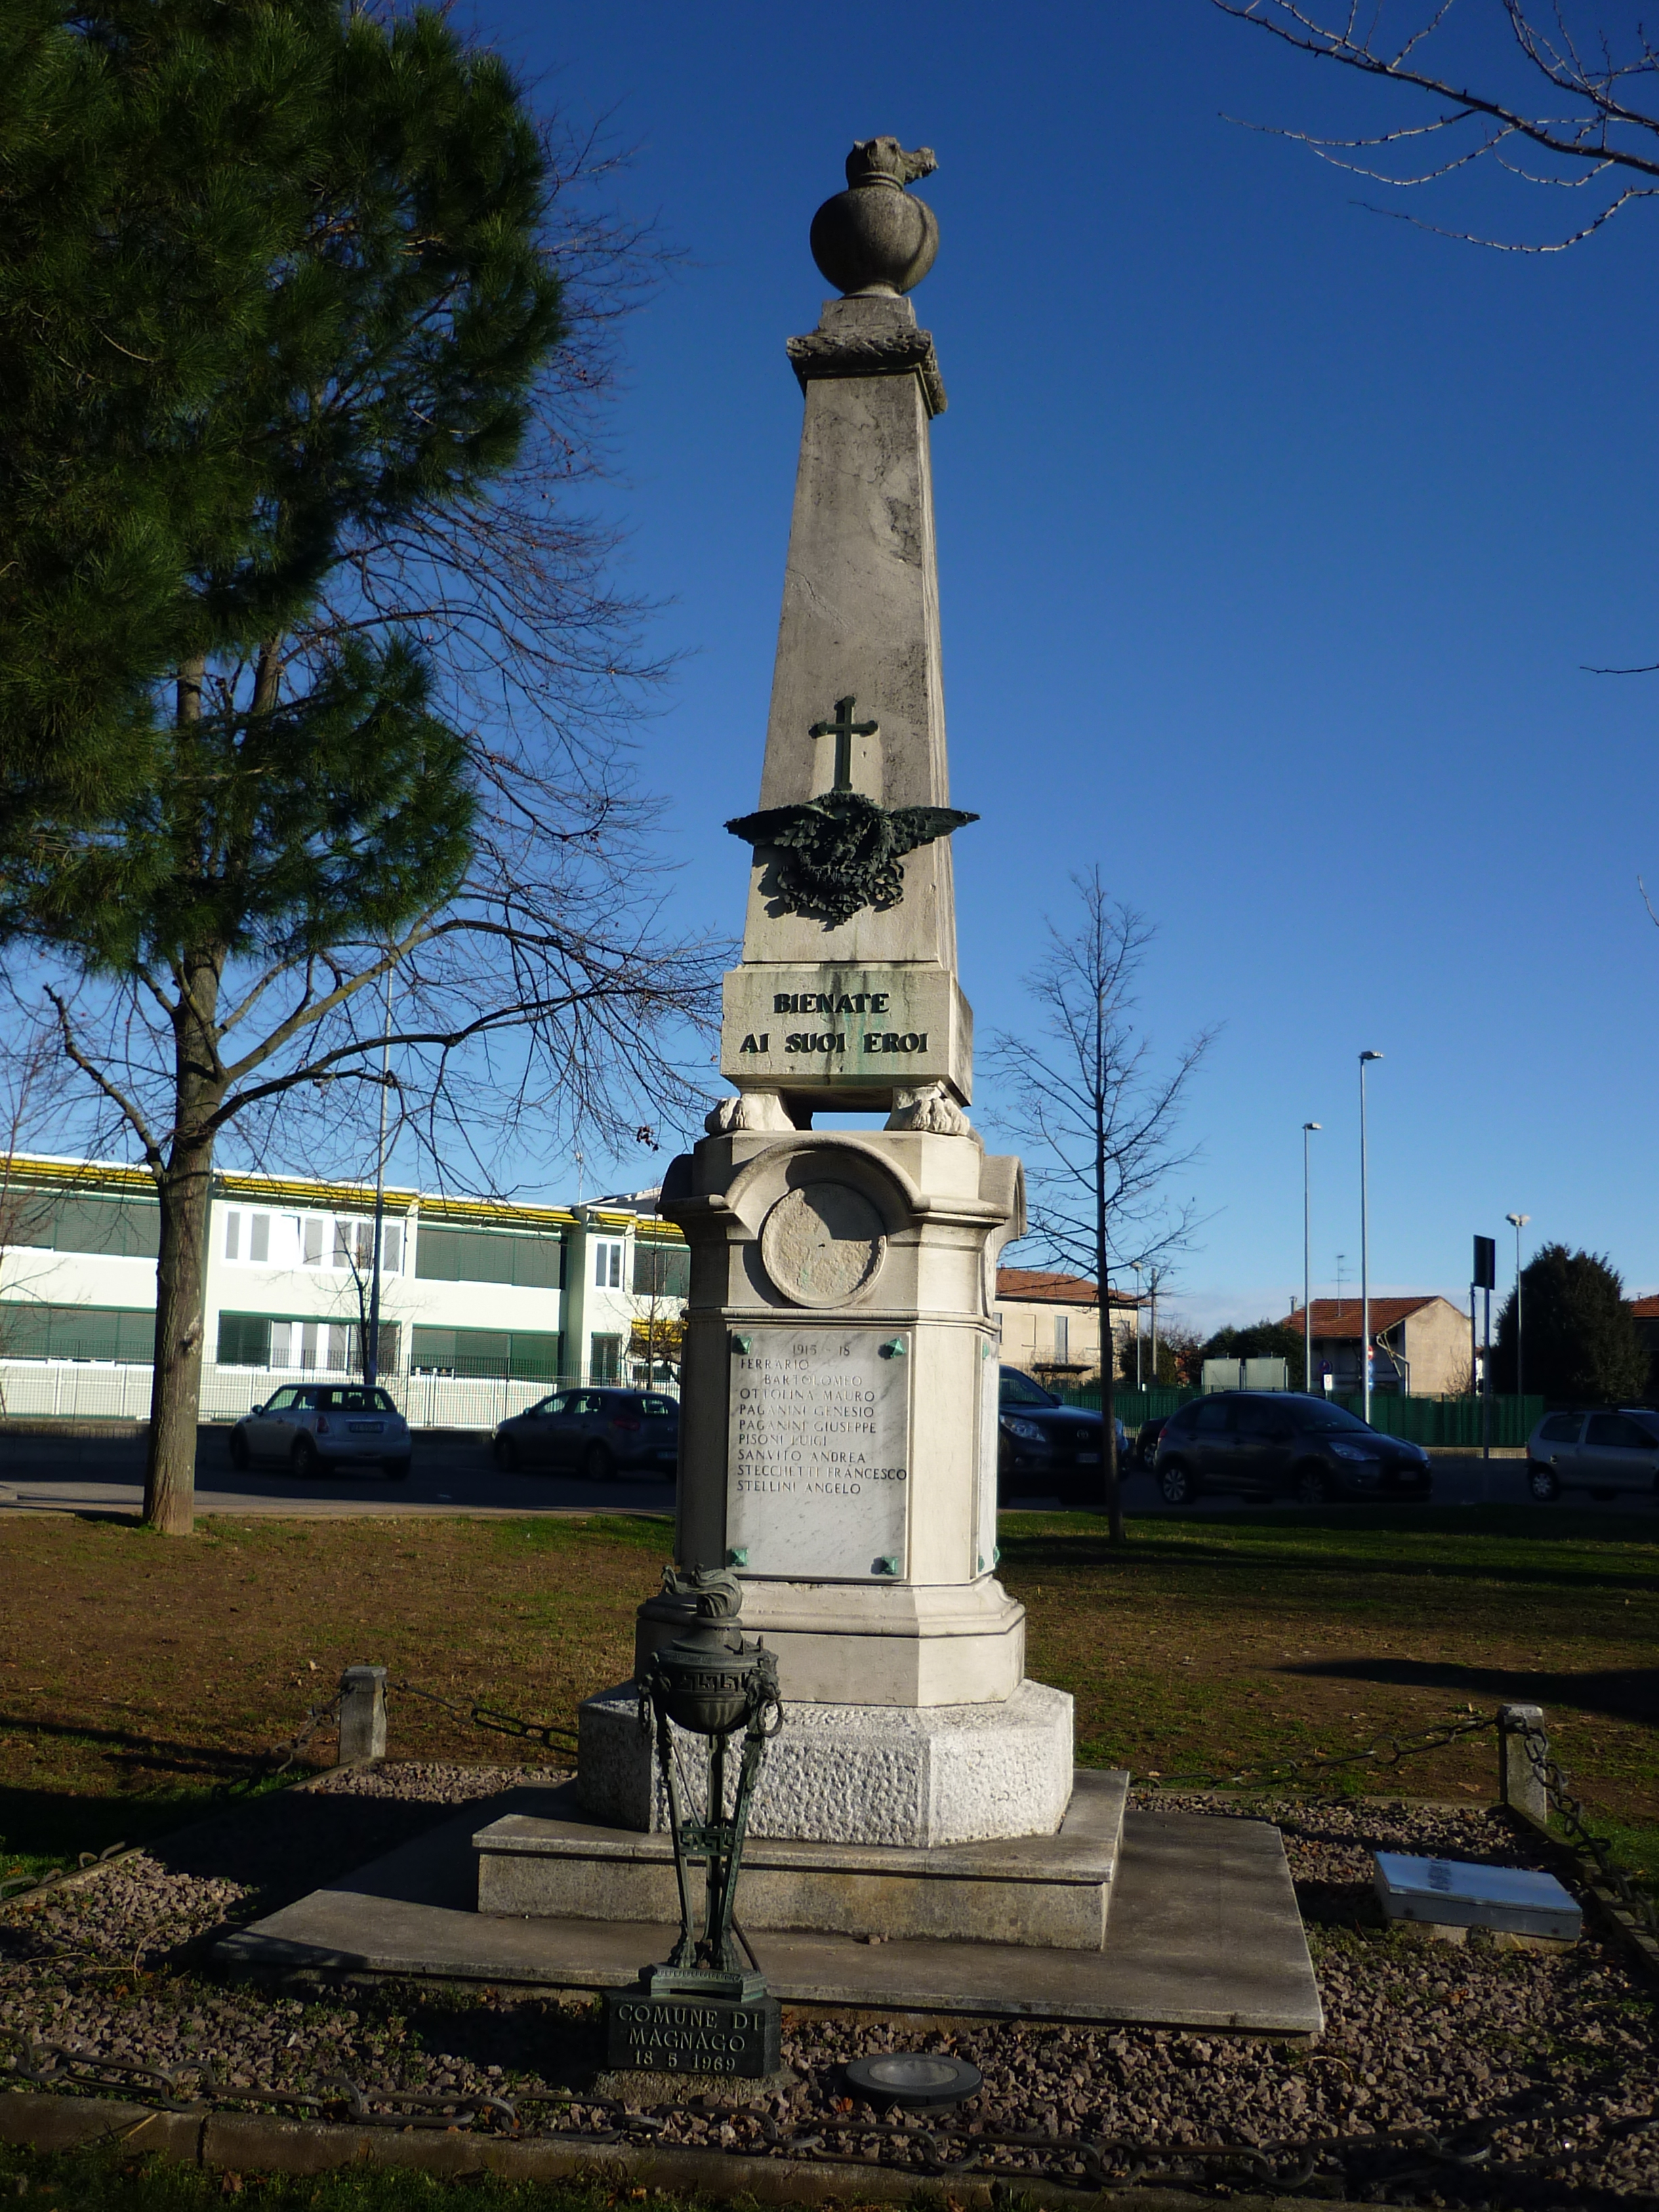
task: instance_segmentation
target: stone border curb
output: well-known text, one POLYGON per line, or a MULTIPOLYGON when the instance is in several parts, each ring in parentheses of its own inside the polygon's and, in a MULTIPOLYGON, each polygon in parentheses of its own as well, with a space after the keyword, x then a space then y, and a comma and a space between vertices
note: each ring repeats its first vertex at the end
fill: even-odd
POLYGON ((1013 2192, 1053 2211, 1191 2212, 1224 2201, 1229 2212, 1351 2212, 1351 2207, 1298 2195, 1290 2198, 1149 2188, 1073 2189, 1012 2172, 989 2179, 965 2175, 914 2176, 856 2160, 826 2162, 762 2159, 684 2146, 654 2151, 608 2144, 522 2142, 470 2133, 343 2125, 212 2112, 172 2112, 100 2099, 15 2090, 0 2094, 0 2142, 52 2154, 104 2146, 165 2157, 209 2170, 313 2175, 355 2165, 411 2170, 455 2181, 489 2172, 508 2183, 599 2179, 670 2190, 706 2199, 743 2197, 769 2203, 935 2203, 945 2194, 965 2212, 994 2212, 1013 2192))
POLYGON ((1549 1851, 1564 1869, 1577 1877, 1604 1928, 1646 1974, 1659 1980, 1659 1943, 1643 1929, 1614 1893, 1600 1883, 1600 1870, 1595 1862, 1520 1806, 1512 1804, 1504 1808, 1549 1851))
POLYGON ((143 1844, 133 1844, 93 1861, 88 1864, 64 1871, 55 1879, 45 1879, 31 1887, 0 1899, 0 1917, 28 1905, 33 1904, 69 1888, 82 1886, 106 1871, 122 1864, 149 1847, 143 1844))

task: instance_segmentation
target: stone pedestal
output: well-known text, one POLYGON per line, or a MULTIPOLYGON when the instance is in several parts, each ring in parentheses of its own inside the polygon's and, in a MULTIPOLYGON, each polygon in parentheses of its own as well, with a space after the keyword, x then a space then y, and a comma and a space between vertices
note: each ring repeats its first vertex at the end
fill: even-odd
MULTIPOLYGON (((1104 1944, 1127 1797, 1127 1773, 1080 1772, 1069 1808, 1051 1837, 913 1848, 865 1842, 783 1840, 755 1835, 745 1851, 740 1917, 745 1930, 806 1930, 887 1940, 969 1941, 1069 1951, 1099 1951, 1104 1944)), ((631 1832, 635 1824, 597 1820, 568 1785, 543 1813, 501 1817, 474 1835, 480 1913, 571 1919, 665 1923, 676 1917, 678 1899, 671 1845, 664 1835, 631 1832)), ((805 1778, 821 1789, 817 1765, 807 1765, 805 1778)))
MULTIPOLYGON (((784 1729, 769 1746, 750 1819, 749 1835, 916 1850, 971 1844, 992 1838, 1050 1836, 1061 1826, 1072 1791, 1073 1705, 1069 1694, 1025 1680, 1006 1700, 945 1706, 786 1704, 784 1729)), ((586 1701, 580 1711, 579 1798, 588 1818, 630 1830, 659 1832, 668 1828, 666 1805, 648 1740, 637 1725, 637 1692, 629 1683, 586 1701)), ((696 1740, 682 1735, 683 1771, 696 1776, 707 1753, 696 1740)))

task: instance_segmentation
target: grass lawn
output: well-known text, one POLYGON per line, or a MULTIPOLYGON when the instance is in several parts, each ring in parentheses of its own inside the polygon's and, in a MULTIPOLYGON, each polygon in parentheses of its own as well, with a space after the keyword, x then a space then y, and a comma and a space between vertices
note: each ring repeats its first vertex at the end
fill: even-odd
MULTIPOLYGON (((1527 1507, 1449 1512, 1354 1510, 1142 1518, 1119 1554, 1089 1515, 1004 1515, 1001 1576, 1030 1610, 1029 1672, 1074 1693, 1080 1760, 1166 1776, 1357 1747, 1382 1729, 1416 1730, 1462 1710, 1517 1698, 1543 1705, 1558 1754, 1631 1857, 1659 1874, 1659 1534, 1651 1520, 1527 1507)), ((331 1694, 343 1663, 374 1660, 444 1696, 568 1723, 581 1697, 630 1673, 634 1607, 656 1588, 672 1528, 659 1518, 212 1521, 187 1541, 151 1536, 121 1521, 15 1516, 0 1522, 0 1875, 50 1856, 137 1840, 174 1824, 331 1694)), ((406 1697, 392 1705, 392 1754, 514 1762, 538 1748, 467 1728, 406 1697)), ((1360 1784, 1361 1788, 1477 1800, 1491 1796, 1496 1752, 1487 1735, 1360 1784)))
POLYGON ((690 2212, 695 2200, 656 2189, 609 2182, 513 2184, 481 2175, 451 2183, 416 2172, 349 2167, 319 2175, 230 2174, 103 2149, 69 2154, 38 2154, 0 2144, 0 2197, 16 2195, 53 2212, 204 2212, 240 2195, 274 2212, 411 2212, 459 2197, 469 2204, 505 2212, 610 2212, 638 2201, 659 2212, 690 2212))

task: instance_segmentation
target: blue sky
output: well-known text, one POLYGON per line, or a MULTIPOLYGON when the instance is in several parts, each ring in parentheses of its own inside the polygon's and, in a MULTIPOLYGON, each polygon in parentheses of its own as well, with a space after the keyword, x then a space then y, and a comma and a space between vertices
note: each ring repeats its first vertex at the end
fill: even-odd
MULTIPOLYGON (((1189 1109, 1203 1158, 1182 1182, 1211 1218, 1180 1278, 1196 1322, 1282 1312, 1301 1281, 1301 1123, 1315 1118, 1315 1293, 1358 1273, 1357 1052, 1371 1048, 1372 1280, 1377 1288, 1461 1291, 1471 1235, 1528 1212, 1528 1235, 1607 1250, 1635 1288, 1659 1284, 1651 1133, 1659 937, 1641 906, 1638 874, 1659 889, 1659 678, 1596 679, 1580 664, 1659 660, 1659 450, 1651 431, 1659 212, 1636 208, 1575 252, 1543 258, 1481 252, 1364 210, 1356 185, 1297 147, 1231 124, 1406 119, 1194 0, 1018 9, 845 0, 833 10, 620 0, 578 12, 475 0, 475 24, 577 118, 604 112, 638 151, 623 198, 659 220, 688 259, 630 328, 617 430, 629 584, 663 603, 654 641, 684 658, 640 748, 644 781, 665 794, 684 918, 738 927, 744 857, 719 826, 757 791, 801 406, 782 341, 814 324, 823 295, 805 232, 853 138, 886 131, 937 149, 940 258, 915 301, 936 340, 951 405, 933 429, 953 797, 984 818, 956 840, 963 975, 982 1030, 1034 1024, 1021 984, 1073 870, 1092 866, 1158 926, 1143 997, 1158 1039, 1223 1024, 1189 1109)), ((1494 180, 1426 210, 1530 233, 1559 216, 1494 180)), ((610 1188, 648 1178, 644 1158, 615 1163, 610 1188)))

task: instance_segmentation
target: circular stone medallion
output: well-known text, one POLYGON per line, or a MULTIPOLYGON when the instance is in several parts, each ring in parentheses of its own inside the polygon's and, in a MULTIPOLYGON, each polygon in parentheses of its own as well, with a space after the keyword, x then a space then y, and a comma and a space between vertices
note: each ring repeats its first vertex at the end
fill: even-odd
POLYGON ((881 1218, 872 1203, 856 1188, 834 1182, 817 1182, 787 1192, 770 1209, 762 1228, 761 1252, 767 1272, 775 1285, 791 1302, 825 1309, 848 1303, 869 1286, 883 1265, 886 1242, 881 1218))

